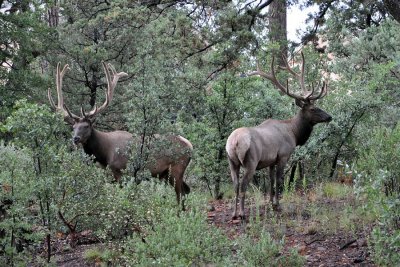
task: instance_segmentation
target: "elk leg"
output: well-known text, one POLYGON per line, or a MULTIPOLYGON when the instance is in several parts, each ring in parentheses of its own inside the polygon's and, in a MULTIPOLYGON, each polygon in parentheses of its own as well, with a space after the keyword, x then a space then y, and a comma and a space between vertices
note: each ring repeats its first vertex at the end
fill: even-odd
POLYGON ((234 211, 232 215, 232 219, 236 219, 237 217, 237 208, 239 193, 239 174, 240 166, 235 165, 234 162, 232 162, 229 158, 229 165, 231 173, 231 176, 233 183, 235 193, 234 204, 234 211))
POLYGON ((276 174, 276 189, 274 197, 273 209, 278 211, 280 209, 279 204, 279 195, 283 190, 282 183, 283 179, 284 169, 286 162, 282 162, 277 165, 276 174))
POLYGON ((120 183, 121 183, 121 181, 122 173, 120 169, 112 168, 112 167, 110 168, 113 174, 115 181, 115 182, 120 183))
POLYGON ((275 166, 271 166, 269 167, 270 189, 270 203, 274 204, 273 203, 273 199, 275 194, 275 181, 276 177, 275 172, 275 166))
POLYGON ((184 169, 182 166, 178 165, 173 165, 175 166, 171 166, 170 165, 168 177, 169 175, 169 181, 172 186, 174 186, 178 205, 182 203, 182 210, 185 210, 184 201, 184 192, 183 183, 184 169))
POLYGON ((243 180, 240 186, 240 210, 239 215, 244 221, 245 217, 245 211, 244 207, 245 199, 245 194, 247 187, 248 184, 251 180, 252 179, 255 172, 255 168, 251 167, 245 169, 243 177, 243 180))

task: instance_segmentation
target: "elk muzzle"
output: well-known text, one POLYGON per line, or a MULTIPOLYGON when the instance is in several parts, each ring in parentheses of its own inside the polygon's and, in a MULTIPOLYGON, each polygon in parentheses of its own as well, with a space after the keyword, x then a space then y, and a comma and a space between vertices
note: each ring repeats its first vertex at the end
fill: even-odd
POLYGON ((329 122, 332 121, 332 116, 328 114, 327 113, 327 117, 325 121, 325 122, 329 122))
POLYGON ((81 138, 80 136, 73 136, 73 143, 76 145, 80 142, 81 138))

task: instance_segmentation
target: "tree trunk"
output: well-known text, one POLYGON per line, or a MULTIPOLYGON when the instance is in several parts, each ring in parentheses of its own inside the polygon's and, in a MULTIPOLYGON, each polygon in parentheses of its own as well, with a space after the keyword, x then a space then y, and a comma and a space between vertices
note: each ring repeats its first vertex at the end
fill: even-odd
POLYGON ((386 9, 389 14, 392 15, 395 20, 400 23, 400 2, 397 0, 385 0, 383 1, 386 9))
POLYGON ((48 23, 49 27, 57 27, 59 24, 59 10, 58 1, 56 0, 54 4, 54 6, 49 7, 48 11, 48 23))
POLYGON ((279 65, 281 66, 285 65, 281 63, 283 63, 282 55, 286 56, 287 52, 287 21, 286 23, 287 17, 287 0, 275 0, 269 5, 268 16, 268 22, 269 38, 272 43, 276 43, 280 46, 277 50, 273 51, 274 55, 276 58, 279 65))

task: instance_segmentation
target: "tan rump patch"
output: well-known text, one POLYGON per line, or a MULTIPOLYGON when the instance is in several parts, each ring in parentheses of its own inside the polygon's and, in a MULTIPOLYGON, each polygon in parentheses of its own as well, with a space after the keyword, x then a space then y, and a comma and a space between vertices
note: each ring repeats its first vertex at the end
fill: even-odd
POLYGON ((249 149, 251 142, 251 137, 249 133, 247 128, 239 128, 232 132, 227 141, 226 148, 228 155, 232 160, 238 160, 242 163, 243 163, 245 155, 246 155, 248 149, 249 149))
POLYGON ((188 145, 192 150, 193 148, 193 146, 190 141, 183 137, 179 135, 178 134, 178 138, 188 145))

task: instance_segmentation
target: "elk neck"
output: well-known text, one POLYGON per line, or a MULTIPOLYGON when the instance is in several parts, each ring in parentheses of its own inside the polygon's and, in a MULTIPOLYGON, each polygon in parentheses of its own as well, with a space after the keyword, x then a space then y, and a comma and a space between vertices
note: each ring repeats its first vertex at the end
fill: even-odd
POLYGON ((301 146, 305 144, 309 138, 313 129, 313 126, 311 122, 305 118, 301 111, 299 111, 297 115, 291 119, 291 122, 292 130, 296 140, 296 146, 301 146))
POLYGON ((95 129, 92 129, 92 132, 86 143, 83 146, 84 152, 89 155, 92 156, 92 154, 95 158, 95 161, 98 162, 105 167, 106 165, 107 167, 107 157, 105 149, 105 145, 103 140, 101 137, 101 132, 95 129))

